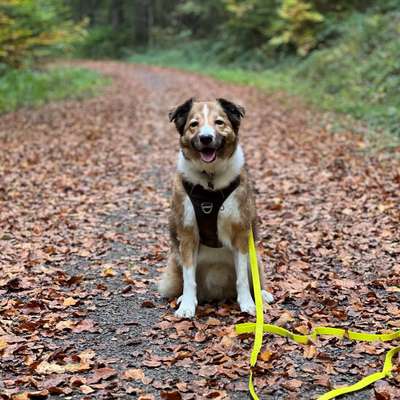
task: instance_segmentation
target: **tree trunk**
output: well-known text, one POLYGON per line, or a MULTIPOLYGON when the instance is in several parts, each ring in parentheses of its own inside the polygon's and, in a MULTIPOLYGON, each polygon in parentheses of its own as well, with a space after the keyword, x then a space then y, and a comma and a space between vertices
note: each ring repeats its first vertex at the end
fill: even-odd
POLYGON ((125 21, 124 14, 124 0, 112 0, 111 5, 111 13, 110 11, 112 30, 116 31, 123 25, 125 21))
POLYGON ((135 41, 138 46, 142 47, 146 47, 149 45, 150 37, 150 30, 152 27, 152 21, 153 15, 152 10, 153 4, 152 0, 136 0, 134 29, 135 33, 135 41))

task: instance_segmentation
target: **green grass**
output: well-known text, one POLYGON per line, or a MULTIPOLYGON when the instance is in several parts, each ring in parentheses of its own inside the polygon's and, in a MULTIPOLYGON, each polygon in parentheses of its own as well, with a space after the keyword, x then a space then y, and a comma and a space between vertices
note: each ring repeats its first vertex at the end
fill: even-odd
POLYGON ((96 72, 80 68, 70 67, 53 67, 53 68, 42 70, 11 70, 0 76, 0 113, 12 111, 24 106, 39 106, 51 101, 74 98, 82 98, 94 95, 105 85, 110 81, 96 72))

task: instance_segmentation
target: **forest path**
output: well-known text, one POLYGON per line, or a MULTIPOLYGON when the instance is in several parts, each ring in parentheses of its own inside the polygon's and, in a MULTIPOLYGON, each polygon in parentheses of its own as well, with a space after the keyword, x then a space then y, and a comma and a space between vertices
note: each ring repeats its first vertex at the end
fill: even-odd
MULTIPOLYGON (((331 134, 320 117, 284 96, 270 95, 248 87, 229 85, 203 76, 174 70, 112 62, 82 62, 78 64, 112 76, 113 83, 103 94, 87 100, 52 103, 34 110, 24 110, 0 116, 0 269, 0 321, 1 398, 26 399, 29 395, 11 396, 16 393, 35 393, 42 398, 105 399, 113 398, 166 399, 247 399, 248 359, 253 338, 234 336, 233 324, 251 319, 239 312, 236 304, 201 305, 193 322, 173 318, 174 304, 161 300, 156 292, 156 279, 166 262, 168 247, 167 220, 172 177, 176 166, 178 135, 166 117, 171 106, 193 96, 199 99, 229 98, 245 106, 247 111, 240 134, 248 164, 256 185, 261 248, 265 262, 268 286, 277 300, 265 313, 265 320, 302 332, 317 324, 371 331, 399 328, 400 244, 400 160, 362 154, 366 144, 359 137, 347 132, 331 134)), ((264 337, 264 361, 259 360, 255 384, 261 399, 311 399, 335 386, 352 382, 382 367, 384 351, 393 344, 366 344, 322 338, 315 345, 304 347, 270 335, 264 337)), ((372 388, 343 398, 364 400, 400 398, 399 375, 372 388)))

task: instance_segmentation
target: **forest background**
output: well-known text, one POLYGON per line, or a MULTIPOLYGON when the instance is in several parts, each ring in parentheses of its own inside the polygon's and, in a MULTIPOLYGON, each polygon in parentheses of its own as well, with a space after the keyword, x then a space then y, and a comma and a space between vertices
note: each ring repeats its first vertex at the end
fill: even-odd
POLYGON ((253 85, 272 91, 284 91, 326 110, 344 113, 358 119, 370 130, 390 132, 395 137, 400 136, 400 6, 399 0, 370 1, 352 0, 209 0, 202 1, 181 0, 0 0, 0 111, 10 111, 22 105, 40 104, 50 100, 74 96, 85 96, 98 90, 108 80, 91 71, 71 67, 42 68, 57 56, 100 59, 123 59, 133 62, 171 66, 198 71, 224 80, 253 85))

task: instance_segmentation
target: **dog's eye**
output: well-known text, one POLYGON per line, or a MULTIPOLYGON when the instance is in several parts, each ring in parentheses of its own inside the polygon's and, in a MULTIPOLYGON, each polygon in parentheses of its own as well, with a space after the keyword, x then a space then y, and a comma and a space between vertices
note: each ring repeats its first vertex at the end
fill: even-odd
POLYGON ((199 121, 193 121, 190 123, 190 127, 193 128, 197 127, 199 123, 197 122, 199 121))
POLYGON ((217 119, 215 122, 215 124, 220 126, 224 125, 224 121, 220 119, 217 119))

